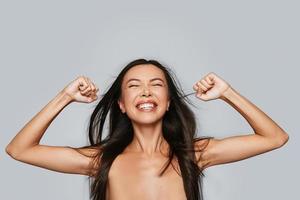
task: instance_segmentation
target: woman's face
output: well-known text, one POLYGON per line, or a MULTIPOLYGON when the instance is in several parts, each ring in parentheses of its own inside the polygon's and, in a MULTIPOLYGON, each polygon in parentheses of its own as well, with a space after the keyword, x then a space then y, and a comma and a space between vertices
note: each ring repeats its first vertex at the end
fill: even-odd
POLYGON ((118 101, 120 108, 123 113, 126 112, 127 116, 133 121, 137 123, 144 124, 149 124, 154 123, 161 120, 166 111, 169 106, 168 87, 163 71, 157 67, 151 64, 144 64, 135 66, 128 70, 124 76, 121 88, 122 92, 120 100, 118 101))

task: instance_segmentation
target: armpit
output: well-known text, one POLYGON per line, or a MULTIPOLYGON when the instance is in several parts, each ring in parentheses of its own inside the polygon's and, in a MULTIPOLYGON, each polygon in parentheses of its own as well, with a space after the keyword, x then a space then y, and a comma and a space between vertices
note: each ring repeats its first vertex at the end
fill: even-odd
POLYGON ((206 155, 207 146, 208 146, 210 142, 214 137, 206 137, 204 138, 195 138, 194 142, 194 146, 196 161, 199 167, 203 169, 209 164, 209 160, 207 159, 206 158, 205 153, 206 155))

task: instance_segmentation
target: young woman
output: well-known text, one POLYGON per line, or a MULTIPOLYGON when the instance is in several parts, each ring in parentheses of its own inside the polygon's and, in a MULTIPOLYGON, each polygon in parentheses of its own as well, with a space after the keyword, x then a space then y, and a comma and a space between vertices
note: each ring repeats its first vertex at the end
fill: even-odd
POLYGON ((210 73, 195 83, 193 87, 196 97, 204 101, 216 99, 224 100, 240 113, 249 122, 254 132, 250 134, 217 139, 213 137, 196 137, 196 123, 194 114, 188 106, 186 98, 172 75, 170 70, 154 60, 137 59, 131 62, 124 68, 94 109, 90 119, 89 128, 89 145, 78 148, 66 146, 49 146, 39 144, 41 138, 48 127, 61 110, 72 102, 90 103, 97 100, 98 87, 87 77, 81 76, 69 84, 62 90, 38 113, 25 125, 6 147, 7 153, 16 160, 33 165, 60 172, 86 175, 90 179, 91 199, 96 200, 156 200, 160 199, 169 200, 196 200, 203 199, 201 178, 205 175, 201 172, 210 166, 233 162, 248 158, 283 146, 288 140, 288 134, 261 110, 236 91, 226 82, 214 73, 210 73), (109 113, 108 135, 102 140, 103 125, 109 113))

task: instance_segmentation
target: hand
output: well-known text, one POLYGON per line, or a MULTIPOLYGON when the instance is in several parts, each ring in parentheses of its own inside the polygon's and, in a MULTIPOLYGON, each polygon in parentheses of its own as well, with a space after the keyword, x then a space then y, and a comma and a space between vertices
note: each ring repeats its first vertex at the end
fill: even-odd
POLYGON ((97 93, 99 89, 98 88, 88 77, 83 76, 79 76, 65 87, 63 90, 63 92, 71 97, 72 101, 78 102, 89 103, 93 102, 94 101, 98 98, 96 93, 97 93))
POLYGON ((224 92, 229 88, 231 87, 229 84, 215 74, 215 73, 212 72, 208 74, 194 85, 193 88, 196 92, 197 90, 196 96, 202 100, 206 101, 219 98, 223 96, 224 92))

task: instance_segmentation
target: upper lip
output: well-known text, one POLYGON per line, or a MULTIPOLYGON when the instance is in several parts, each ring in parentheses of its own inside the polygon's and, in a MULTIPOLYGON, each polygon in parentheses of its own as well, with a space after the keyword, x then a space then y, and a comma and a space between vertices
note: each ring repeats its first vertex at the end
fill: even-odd
POLYGON ((149 103, 153 103, 156 107, 157 105, 157 104, 154 100, 148 99, 150 100, 141 100, 137 102, 136 106, 140 105, 138 104, 149 103))

